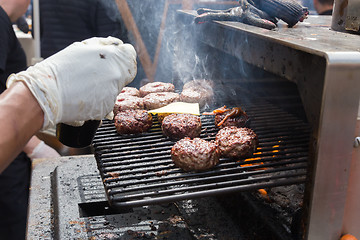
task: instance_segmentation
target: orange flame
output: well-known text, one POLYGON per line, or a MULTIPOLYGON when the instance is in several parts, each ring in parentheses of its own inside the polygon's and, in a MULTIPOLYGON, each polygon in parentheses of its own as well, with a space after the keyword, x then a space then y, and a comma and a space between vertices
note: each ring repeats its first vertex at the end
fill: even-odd
MULTIPOLYGON (((245 162, 249 162, 257 160, 261 160, 261 157, 251 157, 253 158, 248 158, 244 160, 238 161, 239 162, 243 161, 245 162)), ((244 167, 250 166, 257 165, 265 164, 262 162, 258 162, 260 163, 250 163, 242 164, 239 166, 244 167)), ((275 149, 270 152, 276 153, 280 151, 280 150, 274 148, 278 148, 281 146, 279 145, 273 145, 272 148, 275 149)), ((257 148, 258 152, 254 152, 253 155, 261 155, 262 153, 262 152, 258 150, 260 150, 263 148, 259 147, 257 148)), ((267 168, 258 168, 261 170, 265 170, 267 168)), ((278 141, 279 143, 282 141, 278 141)), ((272 156, 275 157, 275 155, 272 156)))

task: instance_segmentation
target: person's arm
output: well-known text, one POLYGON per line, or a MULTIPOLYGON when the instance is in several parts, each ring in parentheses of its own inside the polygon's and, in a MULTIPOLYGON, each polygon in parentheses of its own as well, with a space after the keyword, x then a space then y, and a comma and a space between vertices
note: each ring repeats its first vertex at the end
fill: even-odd
POLYGON ((54 127, 59 123, 77 123, 89 120, 101 120, 112 111, 117 96, 124 86, 131 82, 137 73, 136 52, 133 46, 124 43, 120 40, 112 37, 104 38, 98 38, 94 37, 71 45, 50 57, 30 67, 25 71, 10 75, 6 84, 8 88, 0 97, 0 172, 4 170, 30 139, 38 130, 54 127))
POLYGON ((36 136, 34 135, 28 142, 25 146, 23 150, 31 160, 33 160, 37 158, 54 158, 62 156, 55 150, 55 149, 48 145, 43 141, 36 136))
POLYGON ((30 139, 37 131, 41 129, 44 119, 44 114, 36 99, 25 85, 21 82, 16 82, 8 89, 0 95, 0 141, 0 173, 8 166, 15 157, 19 154, 30 139))

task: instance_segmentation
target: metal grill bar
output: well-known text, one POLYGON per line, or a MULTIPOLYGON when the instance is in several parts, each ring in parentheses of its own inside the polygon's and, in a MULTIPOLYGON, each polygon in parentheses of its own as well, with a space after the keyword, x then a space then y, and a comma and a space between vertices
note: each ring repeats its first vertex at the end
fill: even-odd
MULTIPOLYGON (((251 127, 259 137, 259 145, 252 158, 234 160, 225 158, 220 159, 220 164, 205 172, 184 172, 172 163, 170 152, 171 148, 175 142, 163 136, 159 123, 155 123, 149 132, 136 135, 118 135, 112 121, 105 120, 97 132, 93 142, 97 162, 109 202, 113 206, 121 208, 155 204, 227 193, 235 191, 245 191, 263 188, 303 183, 306 179, 307 162, 308 156, 309 130, 307 125, 295 117, 270 104, 259 101, 243 106, 251 119, 251 127)), ((208 140, 213 140, 218 130, 215 126, 213 116, 202 115, 202 129, 201 138, 208 140)))
POLYGON ((289 175, 282 176, 260 177, 255 180, 251 179, 247 179, 239 180, 229 183, 224 182, 199 185, 187 187, 178 188, 174 189, 170 189, 148 192, 144 194, 140 193, 132 195, 128 193, 128 195, 124 196, 120 196, 114 195, 113 201, 131 201, 136 199, 141 200, 145 198, 157 197, 166 196, 171 196, 179 194, 183 194, 185 192, 200 192, 205 190, 207 191, 216 190, 226 188, 230 188, 237 187, 243 185, 248 185, 256 183, 262 182, 266 183, 272 180, 277 181, 278 179, 296 177, 301 177, 300 174, 287 174, 289 175))
POLYGON ((161 196, 154 198, 149 198, 140 200, 122 201, 119 199, 110 199, 114 207, 123 208, 135 207, 147 205, 158 204, 178 201, 182 200, 187 199, 199 198, 207 196, 213 196, 217 195, 226 194, 238 191, 248 191, 257 189, 261 188, 269 188, 279 186, 283 186, 296 184, 301 183, 306 181, 306 176, 302 177, 282 180, 277 179, 274 183, 274 181, 258 184, 260 183, 246 184, 237 186, 220 188, 218 189, 214 189, 201 191, 191 192, 183 194, 163 196, 161 196))
MULTIPOLYGON (((241 166, 242 170, 249 170, 255 167, 268 167, 283 165, 288 161, 290 161, 289 164, 298 162, 297 161, 299 158, 301 162, 306 161, 306 155, 301 153, 299 154, 292 154, 293 159, 291 159, 287 156, 276 156, 276 158, 267 156, 258 159, 245 162, 235 162, 230 159, 220 159, 221 166, 215 166, 213 169, 217 171, 222 170, 223 171, 231 171, 233 167, 237 172, 239 166, 248 164, 250 166, 241 166), (271 163, 265 163, 269 161, 271 163)), ((181 171, 173 168, 171 159, 167 156, 166 162, 160 162, 156 161, 153 163, 147 165, 142 163, 143 168, 134 170, 130 164, 125 164, 125 167, 121 167, 116 165, 114 168, 103 168, 109 173, 104 177, 109 177, 113 176, 116 171, 121 171, 121 175, 119 177, 108 180, 113 181, 117 179, 122 180, 130 178, 136 174, 140 174, 145 177, 148 177, 157 172, 146 170, 151 173, 144 173, 143 170, 146 166, 154 166, 158 171, 170 169, 171 170, 163 174, 169 175, 173 173, 183 172, 181 171), (166 167, 165 164, 171 165, 166 167), (160 164, 164 167, 159 166, 160 164)), ((212 171, 208 171, 205 173, 212 173, 212 171)), ((214 174, 219 174, 218 171, 214 174)), ((106 182, 108 179, 105 179, 106 182)), ((201 173, 197 173, 197 175, 201 173)))
MULTIPOLYGON (((199 173, 196 178, 187 178, 190 180, 184 180, 182 179, 182 183, 184 183, 188 181, 197 181, 193 183, 196 183, 205 181, 209 181, 212 179, 228 178, 228 179, 232 177, 244 177, 248 177, 252 175, 263 174, 272 172, 272 170, 253 170, 253 172, 243 172, 239 174, 240 173, 231 173, 231 171, 224 171, 218 170, 222 173, 215 174, 217 175, 213 175, 210 173, 199 173), (227 174, 225 175, 219 175, 221 174, 227 174)), ((135 182, 131 182, 120 184, 113 185, 109 185, 109 188, 117 186, 127 187, 132 185, 149 184, 153 183, 158 181, 155 179, 149 179, 147 180, 139 180, 135 182)), ((184 177, 184 175, 176 175, 178 176, 173 176, 165 178, 164 180, 168 181, 168 182, 177 180, 184 177)), ((303 165, 299 165, 300 169, 301 168, 305 167, 303 165)), ((280 169, 275 170, 280 172, 280 169)), ((112 180, 107 181, 110 183, 111 181, 112 180)))
MULTIPOLYGON (((274 177, 265 176, 254 178, 248 178, 251 176, 255 176, 261 174, 267 174, 276 172, 279 173, 283 171, 293 170, 298 169, 302 169, 307 166, 305 164, 301 164, 296 167, 284 167, 275 169, 261 170, 255 171, 251 173, 246 172, 241 174, 236 173, 232 174, 222 175, 217 175, 205 178, 196 178, 181 180, 181 184, 197 184, 196 186, 185 188, 188 190, 191 188, 194 189, 202 189, 207 188, 218 187, 229 184, 234 185, 244 182, 256 182, 265 180, 269 180, 274 177), (247 179, 235 180, 228 180, 234 178, 238 178, 241 177, 247 177, 247 179), (208 183, 212 183, 210 184, 197 185, 202 182, 208 183), (213 181, 217 181, 214 184, 213 181)), ((117 187, 121 187, 121 190, 116 190, 112 191, 113 195, 129 192, 156 188, 159 187, 172 187, 176 181, 172 181, 162 182, 162 183, 143 185, 137 186, 140 184, 138 183, 118 184, 110 186, 109 189, 117 187), (125 189, 133 185, 135 185, 131 189, 125 189)), ((276 176, 276 178, 282 178, 294 176, 302 176, 304 173, 296 173, 294 174, 284 174, 281 176, 276 176)), ((183 191, 184 188, 180 188, 175 190, 173 188, 172 192, 174 193, 179 191, 183 191)), ((122 199, 135 197, 133 196, 127 196, 122 198, 122 199)), ((140 193, 139 197, 143 197, 144 195, 140 193)), ((182 177, 177 178, 173 178, 173 180, 176 180, 182 177)), ((155 191, 159 194, 161 192, 155 191)), ((146 183, 152 183, 150 181, 146 183)))

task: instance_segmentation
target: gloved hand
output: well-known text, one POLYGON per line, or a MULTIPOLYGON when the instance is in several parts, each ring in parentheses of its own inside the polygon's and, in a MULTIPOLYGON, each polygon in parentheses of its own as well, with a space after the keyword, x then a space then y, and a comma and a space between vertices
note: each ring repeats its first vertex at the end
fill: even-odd
POLYGON ((27 86, 37 100, 44 113, 44 120, 43 129, 53 127, 58 123, 72 123, 77 121, 94 120, 102 120, 108 113, 112 112, 116 97, 123 87, 133 80, 137 72, 136 57, 136 52, 132 45, 124 43, 115 37, 101 38, 94 37, 83 41, 74 43, 66 48, 41 62, 17 74, 12 74, 7 81, 7 87, 18 81, 23 81, 27 86))
POLYGON ((277 18, 281 19, 287 23, 291 27, 299 21, 303 21, 308 15, 308 10, 293 0, 248 0, 240 0, 239 2, 240 6, 228 9, 229 10, 214 10, 201 8, 196 12, 200 15, 195 18, 195 23, 200 23, 213 20, 228 21, 236 21, 268 29, 275 29, 277 21, 277 18))
POLYGON ((247 24, 256 26, 268 29, 272 29, 276 27, 277 20, 275 18, 271 18, 268 14, 258 9, 250 4, 245 0, 241 6, 232 8, 225 10, 214 10, 203 8, 198 9, 197 12, 200 15, 195 18, 195 23, 201 23, 214 20, 223 21, 233 21, 242 22, 247 24))
POLYGON ((32 160, 33 160, 37 158, 54 158, 62 156, 57 152, 57 151, 46 144, 42 141, 40 141, 38 145, 34 148, 32 152, 26 155, 32 160))
POLYGON ((252 0, 252 4, 259 9, 267 13, 269 16, 280 19, 287 23, 289 27, 293 27, 295 25, 300 21, 301 22, 306 19, 309 12, 307 8, 302 6, 294 0, 252 0))

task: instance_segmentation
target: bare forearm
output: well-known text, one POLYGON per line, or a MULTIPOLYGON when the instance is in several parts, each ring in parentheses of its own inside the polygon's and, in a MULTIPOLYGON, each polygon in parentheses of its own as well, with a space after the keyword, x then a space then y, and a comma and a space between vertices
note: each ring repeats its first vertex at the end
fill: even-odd
POLYGON ((20 82, 12 85, 12 86, 0 95, 0 172, 2 172, 21 151, 29 140, 37 131, 41 129, 43 122, 43 112, 38 103, 26 86, 20 82))

